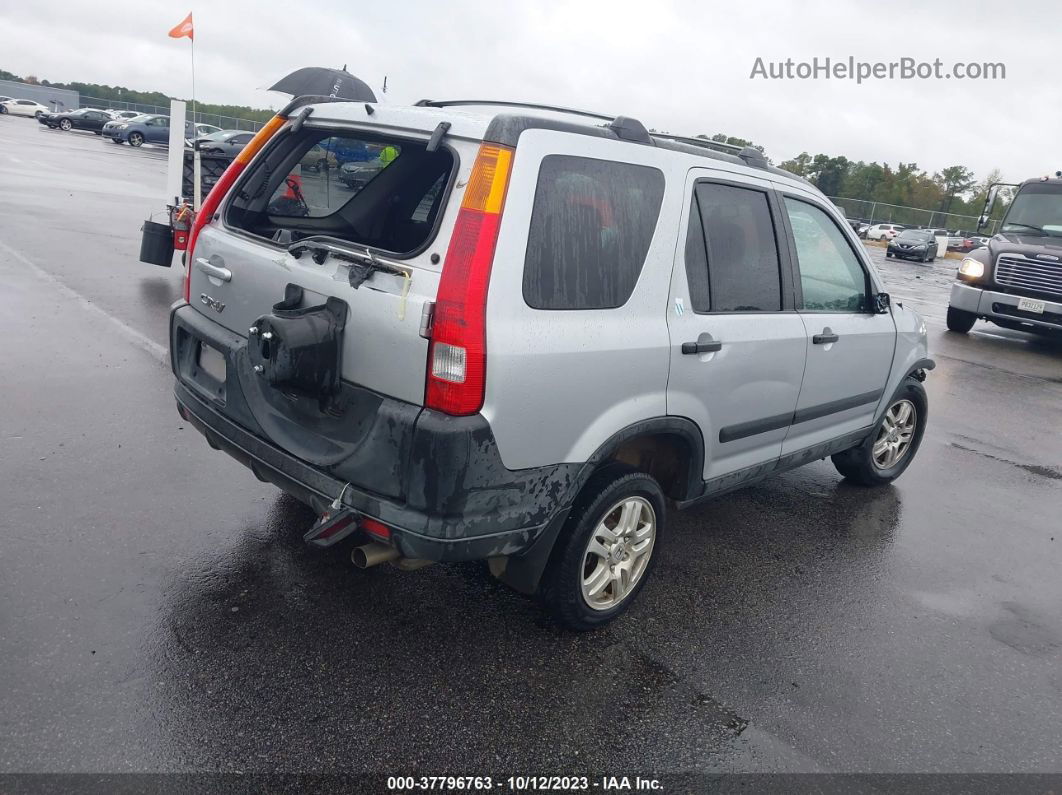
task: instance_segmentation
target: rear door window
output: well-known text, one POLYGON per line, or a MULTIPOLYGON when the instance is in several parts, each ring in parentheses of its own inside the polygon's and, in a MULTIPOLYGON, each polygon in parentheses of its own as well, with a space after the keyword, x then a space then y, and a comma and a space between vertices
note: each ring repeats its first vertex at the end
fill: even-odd
MULTIPOLYGON (((697 183, 694 206, 699 212, 707 271, 707 282, 699 273, 689 278, 692 294, 700 289, 701 295, 690 295, 695 311, 726 312, 769 312, 782 310, 781 268, 776 234, 767 193, 761 190, 709 182, 697 183)), ((700 242, 694 238, 692 245, 687 240, 687 275, 699 255, 700 242)))
POLYGON ((611 309, 622 306, 630 298, 645 261, 659 215, 664 189, 663 172, 652 167, 564 155, 548 155, 542 160, 531 218, 523 275, 523 295, 528 307, 545 310, 611 309))

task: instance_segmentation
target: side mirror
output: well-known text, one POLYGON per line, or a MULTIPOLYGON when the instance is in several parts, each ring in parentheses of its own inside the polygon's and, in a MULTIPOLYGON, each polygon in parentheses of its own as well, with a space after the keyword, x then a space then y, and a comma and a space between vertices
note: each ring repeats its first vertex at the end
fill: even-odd
POLYGON ((874 313, 879 314, 887 314, 891 305, 891 299, 889 293, 882 292, 875 294, 872 298, 872 308, 874 313))
POLYGON ((998 194, 999 188, 999 184, 995 184, 990 187, 987 195, 984 207, 978 221, 977 231, 979 232, 988 226, 989 220, 998 194))

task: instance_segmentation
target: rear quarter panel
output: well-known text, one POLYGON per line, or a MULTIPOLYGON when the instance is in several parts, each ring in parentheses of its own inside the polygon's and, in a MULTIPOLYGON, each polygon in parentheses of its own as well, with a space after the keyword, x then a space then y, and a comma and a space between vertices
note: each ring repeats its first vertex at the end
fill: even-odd
POLYGON ((634 422, 666 415, 666 391, 669 362, 669 338, 665 315, 685 168, 677 170, 666 151, 629 143, 532 129, 521 136, 517 149, 492 271, 487 310, 487 376, 483 414, 491 424, 505 467, 513 469, 587 460, 611 435, 634 422), (656 229, 634 292, 625 305, 617 309, 554 311, 532 309, 524 302, 522 282, 530 219, 541 161, 549 153, 619 161, 659 168, 665 176, 665 190, 656 229))

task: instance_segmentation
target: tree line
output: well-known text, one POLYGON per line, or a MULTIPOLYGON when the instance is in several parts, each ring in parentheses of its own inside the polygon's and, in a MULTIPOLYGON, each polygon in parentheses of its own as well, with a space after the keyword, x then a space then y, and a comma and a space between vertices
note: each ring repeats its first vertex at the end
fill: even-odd
MULTIPOLYGON (((982 179, 977 179, 973 171, 962 165, 953 165, 931 174, 914 163, 899 163, 894 167, 887 163, 856 161, 840 156, 802 153, 779 164, 780 168, 806 178, 826 195, 874 203, 908 206, 936 212, 970 216, 980 216, 990 185, 1002 179, 999 169, 993 169, 982 179)), ((764 149, 747 140, 720 133, 698 136, 720 142, 764 149)), ((1008 195, 1002 192, 993 212, 993 218, 1001 217, 1008 195)))

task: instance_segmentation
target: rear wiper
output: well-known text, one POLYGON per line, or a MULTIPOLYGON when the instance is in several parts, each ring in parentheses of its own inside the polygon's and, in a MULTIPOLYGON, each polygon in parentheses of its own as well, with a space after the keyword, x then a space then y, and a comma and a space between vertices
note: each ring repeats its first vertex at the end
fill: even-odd
POLYGON ((312 252, 313 261, 322 265, 329 256, 349 262, 348 281, 353 289, 357 289, 375 272, 389 273, 407 278, 411 277, 411 270, 404 264, 378 257, 366 246, 363 251, 330 242, 327 238, 309 237, 300 240, 288 246, 288 252, 298 260, 306 250, 312 252))

